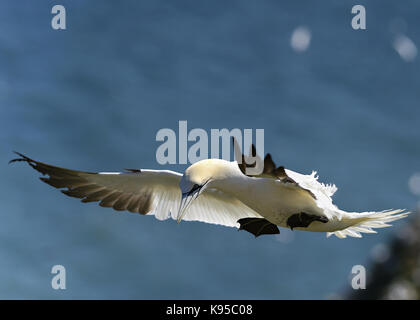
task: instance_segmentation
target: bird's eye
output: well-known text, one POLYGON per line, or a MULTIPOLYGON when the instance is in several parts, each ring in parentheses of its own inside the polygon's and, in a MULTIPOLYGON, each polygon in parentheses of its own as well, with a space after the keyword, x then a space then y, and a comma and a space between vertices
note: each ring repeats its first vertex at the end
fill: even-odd
POLYGON ((190 191, 191 192, 193 192, 200 188, 201 187, 197 184, 194 184, 194 185, 190 191))

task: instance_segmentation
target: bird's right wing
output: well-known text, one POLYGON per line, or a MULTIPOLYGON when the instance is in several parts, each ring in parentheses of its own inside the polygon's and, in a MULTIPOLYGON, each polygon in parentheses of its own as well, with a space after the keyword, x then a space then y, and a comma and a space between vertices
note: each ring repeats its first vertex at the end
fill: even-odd
POLYGON ((254 177, 260 177, 276 179, 286 186, 311 197, 319 208, 323 209, 323 215, 329 219, 336 215, 341 219, 339 212, 332 202, 332 197, 338 188, 333 184, 327 185, 319 182, 315 172, 309 175, 300 174, 291 170, 286 169, 282 166, 277 167, 269 153, 267 153, 263 161, 257 154, 255 146, 252 143, 248 157, 243 154, 237 141, 233 137, 234 150, 235 158, 238 162, 239 169, 245 174, 247 167, 255 167, 258 160, 263 164, 263 173, 254 177), (255 161, 253 163, 248 163, 250 159, 255 161))
MULTIPOLYGON (((39 162, 20 154, 21 158, 15 159, 10 162, 22 161, 26 162, 36 170, 47 176, 39 178, 46 183, 61 190, 61 192, 71 197, 80 198, 82 202, 98 202, 101 207, 111 207, 119 212, 125 210, 135 213, 153 215, 161 221, 171 217, 175 220, 181 197, 179 185, 182 174, 173 171, 161 170, 129 169, 125 172, 102 172, 96 173, 73 170, 58 167, 39 162)), ((234 227, 239 227, 238 220, 244 218, 261 216, 238 200, 215 189, 208 189, 193 202, 184 219, 188 221, 197 221, 234 227)))
POLYGON ((263 164, 263 171, 258 175, 251 175, 254 177, 268 178, 275 179, 286 185, 287 187, 292 188, 298 191, 302 191, 308 195, 309 195, 315 200, 317 199, 315 195, 306 180, 302 179, 298 181, 289 175, 288 173, 292 171, 286 169, 282 166, 277 167, 272 158, 270 153, 267 153, 263 160, 259 157, 256 151, 254 144, 252 144, 250 148, 249 155, 245 156, 242 152, 240 147, 236 140, 233 137, 234 150, 235 158, 238 163, 239 168, 243 174, 247 175, 247 168, 255 168, 257 163, 263 164), (301 181, 305 183, 301 183, 301 181))

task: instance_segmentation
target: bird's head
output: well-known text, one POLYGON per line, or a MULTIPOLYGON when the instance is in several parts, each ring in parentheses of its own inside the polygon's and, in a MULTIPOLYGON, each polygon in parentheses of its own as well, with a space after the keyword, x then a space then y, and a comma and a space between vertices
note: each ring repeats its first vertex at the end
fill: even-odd
POLYGON ((180 223, 187 210, 194 200, 208 188, 217 186, 217 183, 230 176, 240 173, 236 163, 218 159, 206 159, 195 163, 188 167, 180 181, 180 187, 182 195, 181 201, 177 217, 177 222, 180 223))

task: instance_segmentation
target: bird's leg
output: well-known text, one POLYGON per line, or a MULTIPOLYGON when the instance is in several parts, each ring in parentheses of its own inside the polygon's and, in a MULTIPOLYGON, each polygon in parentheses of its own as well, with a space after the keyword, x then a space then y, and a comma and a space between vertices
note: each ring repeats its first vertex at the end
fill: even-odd
POLYGON ((256 237, 266 234, 279 234, 280 232, 277 226, 263 218, 242 218, 237 221, 240 225, 239 229, 237 230, 245 230, 251 233, 256 237))
POLYGON ((318 221, 323 223, 327 223, 329 221, 326 217, 315 215, 308 214, 304 212, 299 212, 301 213, 294 214, 290 216, 287 220, 287 224, 291 229, 292 230, 297 227, 302 227, 306 228, 307 227, 314 221, 318 221))

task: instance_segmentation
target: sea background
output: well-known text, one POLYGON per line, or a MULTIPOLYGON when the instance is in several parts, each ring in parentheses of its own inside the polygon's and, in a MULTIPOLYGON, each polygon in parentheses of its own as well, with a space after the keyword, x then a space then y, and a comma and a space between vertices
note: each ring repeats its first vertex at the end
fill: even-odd
POLYGON ((160 143, 155 138, 158 129, 170 128, 177 132, 179 120, 187 120, 189 129, 265 129, 265 148, 278 164, 302 173, 317 171, 322 182, 333 182, 339 187, 333 201, 341 208, 350 211, 368 211, 395 208, 415 209, 419 200, 413 176, 420 171, 420 69, 416 46, 420 45, 420 2, 366 1, 367 30, 353 30, 351 25, 353 1, 206 1, 101 1, 63 0, 59 1, 0 1, 0 219, 0 299, 319 299, 344 297, 349 290, 352 266, 361 264, 367 267, 385 251, 388 242, 409 219, 362 239, 327 239, 324 234, 282 230, 280 236, 266 236, 255 239, 251 234, 230 228, 193 222, 176 223, 103 208, 67 197, 38 180, 39 174, 24 164, 7 165, 15 150, 42 161, 69 168, 91 171, 118 171, 124 168, 142 168, 184 170, 186 165, 159 166, 154 154, 160 143), (67 30, 52 30, 51 9, 54 4, 64 4, 67 14, 67 30), (63 265, 66 269, 66 290, 52 290, 52 265, 63 265))

